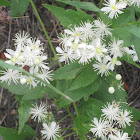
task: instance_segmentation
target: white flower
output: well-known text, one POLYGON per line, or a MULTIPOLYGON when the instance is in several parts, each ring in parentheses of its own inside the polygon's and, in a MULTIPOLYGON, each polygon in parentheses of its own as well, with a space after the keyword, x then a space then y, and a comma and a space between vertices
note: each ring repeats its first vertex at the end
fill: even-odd
POLYGON ((27 78, 27 85, 29 85, 30 90, 33 85, 33 88, 37 87, 38 82, 34 77, 30 76, 28 77, 27 78))
POLYGON ((6 57, 6 58, 11 59, 4 62, 8 63, 12 65, 19 64, 19 65, 23 63, 22 62, 24 59, 23 55, 22 57, 21 48, 19 47, 14 51, 11 49, 7 49, 5 50, 9 53, 4 53, 6 57))
POLYGON ((131 121, 132 115, 130 115, 131 111, 127 111, 127 109, 123 110, 125 111, 122 110, 117 118, 117 121, 120 126, 124 128, 126 128, 126 123, 129 127, 130 126, 130 122, 133 122, 131 121))
MULTIPOLYGON (((53 71, 49 71, 44 69, 41 73, 36 73, 37 77, 42 78, 40 79, 44 80, 49 84, 50 83, 49 80, 52 81, 53 79, 52 78, 53 74, 50 73, 53 71)), ((41 82, 41 87, 42 85, 45 86, 47 85, 41 82)))
POLYGON ((72 42, 69 37, 69 35, 64 32, 64 34, 61 33, 61 37, 58 37, 61 42, 60 45, 62 44, 64 46, 71 46, 72 42))
POLYGON ((93 46, 92 45, 88 45, 85 43, 81 43, 83 44, 79 44, 78 47, 77 52, 76 52, 79 59, 79 63, 85 64, 83 63, 87 64, 90 60, 90 57, 91 59, 93 55, 92 51, 93 52, 90 48, 92 47, 93 50, 93 46))
POLYGON ((92 22, 91 24, 88 20, 87 22, 82 23, 84 22, 82 22, 80 29, 82 36, 81 34, 82 38, 81 39, 85 41, 88 39, 92 39, 94 35, 94 31, 93 28, 94 26, 92 22))
POLYGON ((107 103, 107 105, 103 107, 102 112, 105 113, 101 115, 103 116, 109 120, 110 121, 117 120, 118 116, 119 116, 120 110, 119 106, 115 106, 114 103, 115 102, 111 103, 113 104, 107 103))
POLYGON ((122 78, 123 77, 119 74, 118 74, 115 76, 116 80, 121 80, 122 78))
POLYGON ((94 54, 95 59, 99 61, 100 63, 101 61, 102 56, 103 57, 106 52, 107 54, 107 49, 106 49, 104 44, 102 44, 100 38, 96 38, 98 39, 94 40, 92 44, 95 48, 94 51, 95 49, 94 54))
POLYGON ((74 41, 74 43, 79 43, 81 35, 81 32, 79 27, 74 27, 74 28, 70 30, 66 29, 63 31, 66 33, 71 36, 69 36, 69 41, 74 41))
POLYGON ((6 69, 6 71, 0 71, 0 74, 4 75, 0 77, 1 83, 5 82, 9 83, 7 84, 10 85, 12 81, 16 84, 18 83, 18 79, 20 78, 20 75, 18 71, 16 70, 10 69, 6 69))
POLYGON ((100 118, 99 122, 97 118, 93 118, 95 119, 91 121, 95 124, 91 124, 92 127, 94 127, 89 130, 96 136, 94 137, 104 138, 105 136, 107 125, 107 121, 102 120, 102 118, 100 118))
POLYGON ((39 123, 40 122, 41 122, 43 119, 44 121, 47 116, 48 112, 47 111, 47 107, 45 103, 41 103, 39 107, 37 104, 35 106, 34 104, 32 108, 30 108, 30 114, 32 114, 31 120, 32 119, 34 119, 35 122, 37 118, 39 123))
POLYGON ((56 54, 61 56, 59 59, 60 63, 61 62, 69 63, 69 61, 73 62, 76 57, 73 51, 70 47, 65 47, 67 46, 63 47, 62 50, 60 47, 56 47, 56 51, 60 54, 56 54))
POLYGON ((139 8, 140 4, 140 0, 128 0, 132 6, 134 4, 135 7, 137 5, 139 8))
POLYGON ((101 37, 99 36, 103 37, 104 35, 108 36, 108 35, 112 36, 112 33, 110 32, 112 29, 107 27, 109 26, 105 24, 104 23, 101 19, 97 19, 99 20, 95 20, 94 23, 94 27, 97 27, 95 28, 94 29, 96 36, 101 37))
POLYGON ((25 49, 23 53, 21 54, 23 55, 25 60, 23 66, 28 65, 29 66, 33 66, 34 64, 35 59, 36 60, 39 55, 38 51, 33 50, 31 47, 32 46, 25 46, 25 49))
POLYGON ((41 130, 41 132, 43 136, 44 139, 49 140, 57 140, 57 137, 60 137, 58 134, 60 130, 59 124, 58 126, 56 123, 57 122, 52 122, 50 123, 52 124, 48 125, 45 123, 43 123, 43 130, 41 130))
POLYGON ((116 57, 111 58, 111 57, 107 55, 105 58, 111 62, 108 62, 110 66, 110 68, 113 72, 115 65, 119 65, 123 64, 119 61, 118 61, 116 57))
POLYGON ((108 14, 109 12, 109 18, 113 19, 114 15, 116 19, 118 16, 118 14, 122 14, 124 12, 120 11, 125 8, 126 8, 127 4, 126 2, 116 2, 116 0, 109 0, 104 2, 107 2, 104 4, 106 7, 101 8, 101 11, 105 12, 105 14, 108 14))
POLYGON ((109 87, 108 90, 110 94, 111 92, 111 94, 115 92, 115 91, 114 87, 109 87))
POLYGON ((113 42, 110 42, 109 47, 109 48, 111 55, 113 55, 114 58, 121 57, 123 56, 123 51, 125 50, 121 49, 124 47, 122 47, 123 43, 123 40, 118 40, 117 42, 114 38, 113 42))
POLYGON ((49 63, 44 62, 42 61, 47 60, 47 56, 37 56, 35 60, 34 61, 34 65, 31 67, 35 70, 34 71, 38 72, 40 68, 41 70, 45 69, 49 69, 49 67, 45 65, 49 63))
POLYGON ((112 134, 110 135, 109 136, 111 140, 130 140, 129 136, 128 138, 128 133, 119 132, 118 130, 118 133, 115 135, 112 134))
POLYGON ((106 136, 110 135, 111 134, 115 134, 119 131, 114 128, 114 124, 113 124, 108 121, 106 131, 106 136))
POLYGON ((109 73, 109 64, 107 64, 108 60, 104 59, 102 59, 104 60, 100 62, 96 62, 96 64, 93 64, 93 66, 95 70, 95 71, 99 70, 97 74, 101 74, 101 78, 102 77, 104 73, 106 77, 108 74, 109 76, 110 71, 109 73))
POLYGON ((15 34, 16 39, 12 39, 16 42, 13 44, 18 46, 16 47, 20 46, 22 47, 26 44, 28 37, 29 39, 29 34, 24 32, 24 30, 21 34, 21 32, 15 34))

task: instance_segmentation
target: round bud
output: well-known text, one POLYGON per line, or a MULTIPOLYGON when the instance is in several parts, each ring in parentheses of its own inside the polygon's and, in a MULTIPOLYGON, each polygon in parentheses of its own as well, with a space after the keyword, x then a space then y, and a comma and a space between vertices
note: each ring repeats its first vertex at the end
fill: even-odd
POLYGON ((116 77, 117 80, 121 80, 122 78, 123 77, 119 74, 117 74, 116 77))
POLYGON ((108 90, 108 92, 112 94, 112 93, 116 92, 115 91, 114 87, 109 87, 108 90))
POLYGON ((27 81, 26 78, 20 78, 20 82, 23 86, 27 81))

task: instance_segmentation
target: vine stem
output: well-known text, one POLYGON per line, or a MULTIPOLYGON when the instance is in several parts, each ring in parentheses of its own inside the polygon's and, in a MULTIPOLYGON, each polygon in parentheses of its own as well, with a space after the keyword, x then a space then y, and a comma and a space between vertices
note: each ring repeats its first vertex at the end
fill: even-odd
POLYGON ((103 1, 104 0, 100 0, 99 7, 99 9, 101 9, 103 1))
MULTIPOLYGON (((47 39, 52 51, 55 58, 57 58, 57 56, 53 46, 47 32, 42 21, 38 12, 35 6, 35 5, 32 0, 30 0, 30 2, 32 6, 32 8, 33 8, 38 20, 39 20, 41 26, 47 39)), ((63 67, 62 66, 58 59, 57 59, 59 67, 63 67)))
POLYGON ((69 114, 67 115, 61 119, 58 123, 58 124, 64 120, 69 116, 69 114))
POLYGON ((74 134, 76 133, 74 132, 65 136, 62 137, 65 138, 74 134))

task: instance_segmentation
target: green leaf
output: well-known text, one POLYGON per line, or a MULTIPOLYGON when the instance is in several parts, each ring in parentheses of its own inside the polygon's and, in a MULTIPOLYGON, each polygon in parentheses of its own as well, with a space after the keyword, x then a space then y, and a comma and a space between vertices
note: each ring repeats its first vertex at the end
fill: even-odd
POLYGON ((73 90, 79 88, 86 87, 87 86, 97 79, 97 72, 94 71, 93 68, 89 67, 86 67, 86 68, 82 70, 82 71, 74 80, 71 85, 70 89, 68 90, 73 90))
POLYGON ((132 55, 130 55, 124 54, 126 55, 122 55, 124 56, 120 58, 120 59, 125 61, 139 68, 140 68, 140 66, 135 62, 133 60, 131 56, 132 55))
POLYGON ((20 135, 18 135, 18 131, 10 128, 7 128, 0 126, 0 135, 2 135, 4 139, 5 140, 28 140, 32 137, 35 137, 36 135, 34 131, 30 126, 26 125, 25 126, 22 131, 20 135))
MULTIPOLYGON (((82 98, 84 98, 84 100, 88 100, 89 95, 93 94, 94 92, 98 90, 100 84, 98 79, 94 81, 94 82, 87 86, 86 87, 73 90, 65 90, 64 93, 71 98, 74 102, 78 101, 82 98)), ((61 108, 71 103, 71 102, 66 99, 67 98, 61 97, 60 101, 59 102, 59 108, 61 108)))
POLYGON ((54 77, 52 77, 56 80, 60 80, 67 79, 65 80, 74 79, 76 76, 77 72, 81 71, 79 70, 82 69, 82 65, 81 65, 77 63, 70 63, 72 64, 68 64, 61 68, 60 68, 54 72, 54 77))
POLYGON ((101 10, 93 4, 94 3, 88 2, 74 1, 69 1, 57 0, 57 1, 67 4, 71 5, 75 7, 87 10, 95 12, 99 12, 101 10))
MULTIPOLYGON (((62 96, 64 96, 64 93, 63 93, 52 85, 47 83, 48 82, 44 81, 36 76, 32 74, 31 74, 28 72, 22 69, 20 69, 16 66, 13 66, 4 62, 3 60, 0 60, 0 67, 5 68, 17 70, 20 72, 21 72, 26 75, 29 76, 29 75, 35 78, 39 81, 46 85, 46 87, 53 91, 54 92, 62 96)), ((71 98, 67 99, 70 100, 70 99, 71 98)))
POLYGON ((14 17, 18 17, 22 16, 28 7, 30 0, 11 0, 11 16, 14 17))
POLYGON ((18 134, 20 134, 25 124, 29 118, 30 116, 30 108, 34 102, 32 101, 20 101, 20 104, 18 109, 19 115, 19 123, 18 134))
POLYGON ((0 5, 3 6, 11 6, 11 3, 9 1, 5 0, 0 0, 0 5))
POLYGON ((135 36, 133 41, 135 49, 139 59, 140 61, 140 39, 139 38, 135 36))
POLYGON ((126 29, 137 37, 140 38, 140 28, 135 25, 129 25, 131 26, 127 26, 126 29))
POLYGON ((94 19, 92 17, 81 10, 75 11, 70 9, 66 10, 63 8, 62 8, 56 6, 45 4, 42 5, 55 15, 58 20, 60 21, 61 25, 62 25, 66 28, 71 25, 71 27, 76 26, 74 25, 79 25, 81 22, 82 20, 83 22, 88 20, 90 21, 93 21, 94 19))
POLYGON ((103 21, 105 24, 111 25, 112 24, 112 20, 107 16, 109 15, 102 13, 104 12, 99 12, 100 16, 100 17, 103 21))
POLYGON ((130 7, 129 9, 125 9, 123 14, 120 14, 118 18, 116 19, 115 17, 112 21, 112 24, 113 26, 118 25, 116 26, 120 25, 124 25, 127 24, 130 20, 131 19, 130 12, 130 7))

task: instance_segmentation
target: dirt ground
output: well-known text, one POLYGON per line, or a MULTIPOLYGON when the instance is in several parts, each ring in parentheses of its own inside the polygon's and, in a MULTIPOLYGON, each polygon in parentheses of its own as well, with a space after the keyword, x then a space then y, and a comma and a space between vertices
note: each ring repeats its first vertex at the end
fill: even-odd
MULTIPOLYGON (((0 50, 1 58, 3 57, 2 52, 6 52, 4 51, 9 48, 13 49, 13 43, 12 39, 13 39, 15 34, 20 31, 25 31, 29 33, 32 37, 36 37, 40 39, 44 44, 45 51, 50 59, 53 55, 49 46, 48 42, 45 37, 44 33, 41 27, 31 6, 30 4, 27 10, 24 15, 20 18, 12 18, 10 15, 10 8, 4 7, 0 7, 0 50)), ((123 78, 124 86, 126 90, 128 95, 128 99, 127 100, 129 104, 139 110, 140 110, 140 69, 139 69, 132 65, 125 62, 122 62, 122 66, 118 67, 116 70, 116 72, 121 74, 123 78)), ((17 129, 18 127, 18 104, 14 97, 14 94, 10 93, 9 92, 9 91, 1 87, 0 88, 0 125, 8 128, 12 128, 17 129)), ((50 4, 54 4, 52 0, 47 1, 47 2, 43 0, 37 0, 36 5, 39 13, 52 42, 54 46, 55 47, 59 45, 59 43, 58 38, 59 34, 63 29, 59 22, 47 9, 43 8, 44 7, 40 4, 46 3, 50 4)), ((56 119, 56 121, 58 121, 62 118, 67 115, 67 112, 63 109, 57 110, 57 106, 54 105, 52 109, 53 112, 56 119)), ((40 135, 40 129, 42 128, 42 124, 36 124, 35 122, 31 121, 29 122, 28 122, 36 132, 38 136, 39 140, 43 140, 42 139, 40 135)), ((69 128, 73 127, 72 125, 72 121, 70 117, 69 117, 62 122, 61 123, 61 128, 69 128)), ((78 140, 76 136, 72 135, 68 137, 64 140, 78 140)), ((133 140, 140 140, 140 135, 136 134, 133 136, 133 140)), ((136 125, 136 130, 140 132, 140 121, 138 121, 136 125)), ((67 134, 72 133, 72 129, 68 131, 63 131, 62 136, 63 134, 63 136, 67 134)), ((56 69, 58 66, 56 62, 52 67, 52 69, 56 69)), ((96 16, 96 14, 92 12, 89 13, 93 16, 96 16)), ((71 112, 73 112, 73 107, 71 107, 71 112)), ((46 96, 42 99, 45 100, 46 96)), ((38 103, 41 100, 37 100, 38 103)), ((51 100, 50 103, 52 102, 51 100)))

